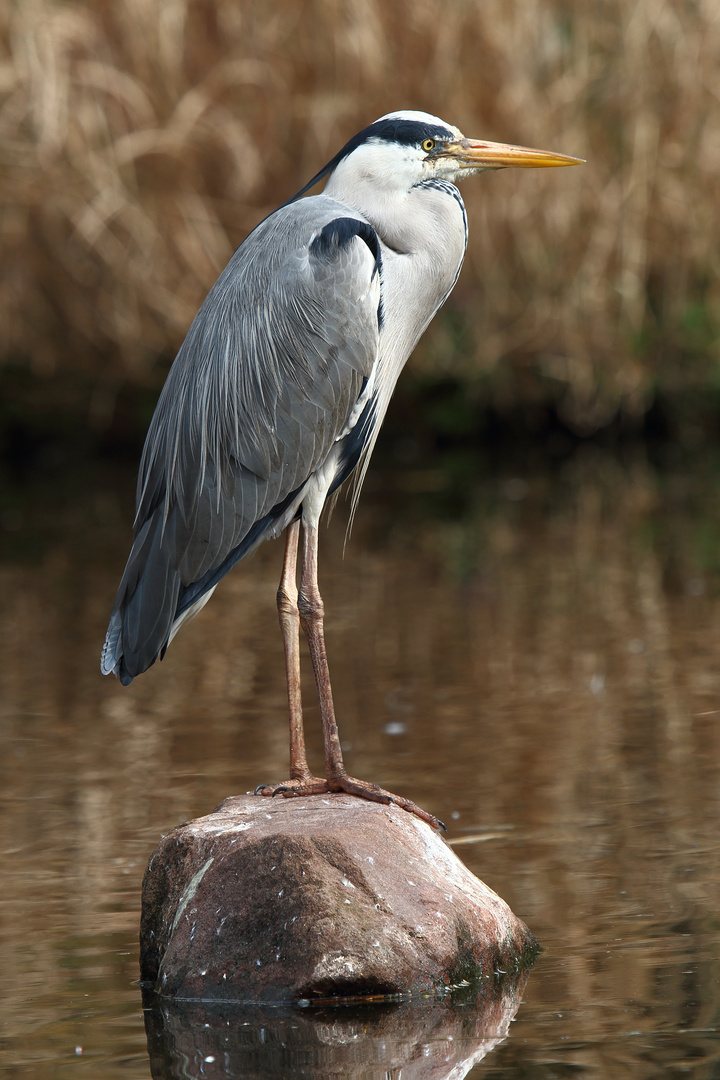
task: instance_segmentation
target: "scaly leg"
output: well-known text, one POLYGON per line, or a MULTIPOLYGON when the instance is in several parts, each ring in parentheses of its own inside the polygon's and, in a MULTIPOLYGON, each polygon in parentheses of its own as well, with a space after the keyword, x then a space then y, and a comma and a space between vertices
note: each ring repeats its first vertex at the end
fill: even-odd
POLYGON ((313 776, 307 764, 302 711, 299 632, 298 592, 296 578, 296 568, 300 523, 299 518, 288 527, 282 574, 277 594, 277 605, 284 646, 289 712, 290 744, 290 779, 279 784, 257 786, 255 794, 272 795, 279 793, 309 794, 329 791, 327 781, 313 776))
POLYGON ((308 642, 319 700, 324 742, 327 784, 330 791, 343 792, 386 804, 392 802, 422 819, 435 828, 444 827, 438 819, 423 810, 411 801, 393 794, 373 784, 350 777, 345 770, 334 709, 323 630, 324 605, 319 591, 317 562, 318 540, 317 523, 303 523, 303 556, 300 591, 298 601, 300 621, 308 642))

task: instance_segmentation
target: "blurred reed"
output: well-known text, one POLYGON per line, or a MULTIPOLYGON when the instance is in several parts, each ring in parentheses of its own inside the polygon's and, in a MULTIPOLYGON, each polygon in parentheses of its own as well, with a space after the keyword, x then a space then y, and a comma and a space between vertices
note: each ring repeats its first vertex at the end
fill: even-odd
POLYGON ((27 364, 36 375, 84 375, 101 388, 157 381, 156 360, 173 355, 200 301, 236 245, 263 215, 294 192, 358 129, 392 108, 422 108, 455 122, 469 135, 544 147, 588 158, 583 168, 483 178, 466 186, 472 236, 466 268, 445 316, 438 319, 414 362, 415 370, 493 387, 496 394, 544 394, 577 430, 596 430, 620 411, 641 414, 658 387, 668 393, 714 383, 720 358, 720 221, 717 209, 720 162, 720 9, 714 0, 607 0, 602 4, 569 5, 562 0, 432 2, 428 0, 287 0, 279 4, 232 0, 0 0, 0 231, 3 255, 0 277, 0 362, 27 364))

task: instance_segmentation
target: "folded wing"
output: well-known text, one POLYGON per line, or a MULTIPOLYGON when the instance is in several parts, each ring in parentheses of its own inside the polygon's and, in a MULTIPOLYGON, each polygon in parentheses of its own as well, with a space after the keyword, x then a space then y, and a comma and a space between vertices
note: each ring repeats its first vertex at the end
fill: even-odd
POLYGON ((381 254, 376 236, 366 221, 331 199, 321 196, 286 205, 267 219, 241 245, 203 303, 168 375, 146 441, 139 474, 133 547, 113 607, 101 663, 103 673, 115 672, 127 684, 162 654, 179 623, 200 607, 222 576, 269 533, 277 532, 295 513, 307 484, 347 428, 376 362, 381 311, 381 254))

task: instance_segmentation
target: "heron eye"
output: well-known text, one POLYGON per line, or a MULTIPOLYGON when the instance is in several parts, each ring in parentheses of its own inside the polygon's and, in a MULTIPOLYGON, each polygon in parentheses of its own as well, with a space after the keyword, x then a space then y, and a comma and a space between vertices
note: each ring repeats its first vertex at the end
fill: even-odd
POLYGON ((429 152, 433 150, 435 146, 435 139, 428 138, 422 142, 422 148, 425 152, 429 152))

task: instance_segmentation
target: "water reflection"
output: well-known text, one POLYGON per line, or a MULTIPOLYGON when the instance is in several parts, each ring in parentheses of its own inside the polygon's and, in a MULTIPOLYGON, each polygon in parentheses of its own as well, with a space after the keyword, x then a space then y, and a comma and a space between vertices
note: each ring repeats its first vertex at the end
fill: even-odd
MULTIPOLYGON (((715 1075, 720 1005, 720 840, 720 503, 711 473, 658 474, 640 462, 624 466, 600 455, 554 477, 465 478, 456 493, 435 475, 402 473, 389 493, 368 488, 343 562, 343 513, 337 512, 321 542, 328 645, 347 764, 354 772, 410 796, 447 822, 462 860, 512 905, 545 947, 507 1040, 476 1068, 478 1075, 608 1074, 639 1078, 667 1070, 697 1077, 715 1075)), ((287 775, 284 670, 274 607, 281 550, 270 544, 228 578, 200 617, 177 637, 165 661, 126 689, 98 674, 98 652, 119 571, 126 554, 132 478, 104 477, 74 502, 66 491, 44 492, 0 551, 0 739, 0 952, 3 958, 3 1052, 12 1067, 58 1077, 73 1074, 77 1046, 102 1078, 149 1075, 136 978, 138 909, 143 867, 159 835, 232 794, 287 775)), ((321 761, 319 726, 306 665, 310 760, 321 761)))
POLYGON ((356 1080, 382 1080, 396 1076, 408 1080, 460 1080, 505 1037, 516 1012, 527 975, 517 982, 507 979, 492 993, 462 1001, 409 1001, 391 1005, 343 1006, 331 1008, 251 1008, 221 1004, 178 1002, 147 995, 145 1016, 153 1080, 261 1078, 283 1080, 299 1077, 321 1080, 334 1075, 356 1080))

